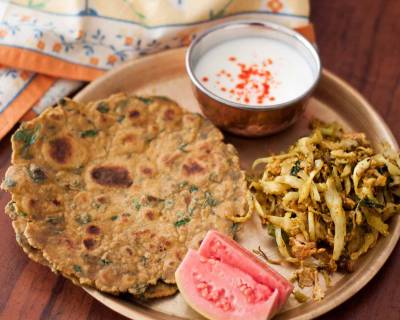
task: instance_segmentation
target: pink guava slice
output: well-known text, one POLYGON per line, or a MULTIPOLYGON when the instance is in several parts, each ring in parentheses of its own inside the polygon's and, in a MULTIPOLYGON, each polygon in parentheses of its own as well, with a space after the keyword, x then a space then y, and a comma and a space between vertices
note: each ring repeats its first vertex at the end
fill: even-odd
POLYGON ((190 249, 175 273, 176 282, 180 292, 187 303, 195 310, 207 318, 213 320, 265 320, 271 317, 275 313, 278 303, 278 290, 272 290, 267 286, 258 282, 248 274, 240 269, 216 259, 201 256, 197 251, 190 249))
POLYGON ((256 281, 267 286, 272 289, 277 289, 279 293, 279 307, 282 307, 286 302, 293 289, 293 285, 281 275, 259 259, 252 253, 238 244, 238 243, 226 236, 214 230, 210 230, 200 245, 199 254, 205 257, 214 259, 241 270, 252 277, 256 281))

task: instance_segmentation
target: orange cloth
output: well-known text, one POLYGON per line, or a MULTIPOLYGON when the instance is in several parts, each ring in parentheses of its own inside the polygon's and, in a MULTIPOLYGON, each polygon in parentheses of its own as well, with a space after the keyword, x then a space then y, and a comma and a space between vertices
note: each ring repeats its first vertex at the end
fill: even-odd
POLYGON ((24 119, 30 119, 58 101, 62 97, 71 93, 83 85, 83 81, 91 81, 116 65, 143 55, 175 47, 186 46, 200 31, 225 21, 241 19, 262 19, 283 24, 299 31, 311 41, 315 41, 313 28, 309 21, 309 0, 201 0, 154 0, 150 3, 146 0, 115 0, 111 7, 107 1, 97 0, 87 1, 72 0, 62 1, 29 2, 25 5, 7 2, 0 2, 0 77, 0 139, 25 115, 24 119))

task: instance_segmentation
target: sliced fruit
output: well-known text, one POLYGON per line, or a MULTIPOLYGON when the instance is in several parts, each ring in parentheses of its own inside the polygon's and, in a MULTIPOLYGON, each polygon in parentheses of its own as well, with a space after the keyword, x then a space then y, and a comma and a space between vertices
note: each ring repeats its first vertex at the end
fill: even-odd
POLYGON ((241 246, 236 242, 228 237, 217 232, 218 231, 210 230, 200 245, 199 254, 205 257, 214 259, 241 270, 245 273, 251 276, 254 280, 271 288, 277 289, 279 293, 279 307, 282 307, 286 302, 293 289, 293 285, 282 276, 260 260, 252 253, 241 246))
POLYGON ((279 303, 278 290, 272 290, 267 286, 258 282, 248 274, 240 269, 216 259, 201 256, 198 252, 190 249, 175 273, 176 282, 180 292, 187 303, 195 310, 209 319, 216 320, 265 320, 272 316, 275 312, 279 303))

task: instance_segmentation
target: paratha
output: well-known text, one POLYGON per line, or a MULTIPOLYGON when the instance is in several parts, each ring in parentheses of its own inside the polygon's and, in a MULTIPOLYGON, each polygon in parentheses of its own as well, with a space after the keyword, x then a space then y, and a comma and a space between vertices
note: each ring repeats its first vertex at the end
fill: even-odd
MULTIPOLYGON (((26 227, 27 221, 19 216, 15 216, 13 222, 12 220, 12 225, 16 235, 17 242, 22 248, 29 258, 36 262, 48 267, 51 268, 48 262, 43 256, 41 250, 32 247, 29 243, 24 233, 26 227)), ((164 297, 172 295, 176 293, 177 289, 176 285, 172 284, 167 284, 160 280, 154 285, 148 285, 145 291, 141 294, 133 295, 134 298, 144 299, 144 300, 164 297)), ((75 284, 79 285, 79 279, 73 276, 65 276, 69 279, 75 284)), ((11 203, 6 208, 10 208, 14 205, 11 203)), ((57 270, 53 270, 53 272, 58 273, 57 270)))
POLYGON ((188 248, 197 248, 208 229, 215 229, 229 235, 235 230, 234 225, 226 216, 244 216, 247 208, 245 175, 240 169, 238 155, 233 146, 224 143, 222 133, 202 116, 184 111, 175 102, 163 97, 130 97, 124 94, 116 94, 104 100, 83 104, 65 98, 57 107, 48 110, 37 118, 22 125, 12 138, 12 165, 8 170, 2 186, 12 194, 12 210, 7 210, 12 219, 21 245, 30 257, 75 281, 114 294, 125 292, 146 297, 174 294, 174 273, 188 248))

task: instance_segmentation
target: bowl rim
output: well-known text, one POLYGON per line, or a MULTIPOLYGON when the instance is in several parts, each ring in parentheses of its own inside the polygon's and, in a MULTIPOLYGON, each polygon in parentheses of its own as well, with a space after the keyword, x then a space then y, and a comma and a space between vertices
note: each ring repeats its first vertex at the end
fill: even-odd
POLYGON ((223 23, 208 29, 199 34, 191 43, 186 53, 185 62, 186 70, 192 83, 203 93, 212 99, 229 107, 245 110, 262 111, 282 109, 290 107, 304 99, 311 94, 317 85, 321 77, 322 71, 322 64, 316 47, 302 35, 292 29, 286 27, 279 24, 259 19, 241 19, 243 20, 231 21, 223 23), (227 29, 241 27, 250 27, 252 26, 263 27, 269 29, 285 34, 293 38, 304 46, 312 55, 316 63, 317 73, 313 81, 313 84, 304 92, 300 95, 292 99, 285 102, 268 105, 255 105, 239 103, 226 99, 213 93, 203 85, 195 75, 191 61, 192 54, 199 43, 207 36, 212 33, 227 29))

